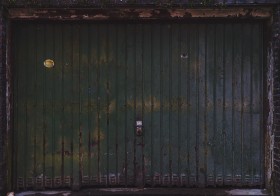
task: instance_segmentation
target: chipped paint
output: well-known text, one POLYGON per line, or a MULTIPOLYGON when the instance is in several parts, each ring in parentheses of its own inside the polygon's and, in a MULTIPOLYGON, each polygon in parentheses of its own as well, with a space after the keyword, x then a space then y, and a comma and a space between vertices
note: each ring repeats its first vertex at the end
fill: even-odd
POLYGON ((142 18, 149 18, 153 16, 152 10, 150 10, 144 11, 146 10, 139 12, 139 17, 142 18))

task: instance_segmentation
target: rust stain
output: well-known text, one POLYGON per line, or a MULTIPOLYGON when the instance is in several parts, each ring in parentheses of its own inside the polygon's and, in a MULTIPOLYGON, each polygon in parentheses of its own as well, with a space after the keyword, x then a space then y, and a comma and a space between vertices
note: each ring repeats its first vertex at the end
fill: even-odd
POLYGON ((161 104, 160 100, 155 97, 153 97, 153 110, 155 111, 159 111, 160 110, 160 106, 161 104))
POLYGON ((136 100, 136 101, 135 105, 138 110, 140 110, 141 109, 143 104, 141 99, 140 99, 136 100))
POLYGON ((134 99, 131 99, 127 100, 127 106, 128 108, 132 108, 136 107, 138 109, 142 108, 143 105, 144 107, 146 112, 157 111, 159 112, 161 103, 159 99, 158 99, 154 96, 150 96, 143 100, 142 99, 138 99, 134 101, 134 99))
POLYGON ((153 105, 152 100, 152 96, 148 97, 147 99, 145 99, 144 103, 145 111, 150 112, 152 111, 152 107, 153 105))
POLYGON ((97 130, 99 129, 97 128, 96 127, 93 133, 93 140, 96 141, 100 140, 101 141, 105 139, 105 135, 101 129, 97 130))
POLYGON ((134 108, 134 100, 132 99, 128 100, 127 101, 127 107, 130 108, 134 108))
POLYGON ((150 112, 155 111, 159 111, 160 107, 160 100, 158 99, 154 96, 149 96, 151 97, 147 97, 144 102, 145 106, 145 111, 150 112))
MULTIPOLYGON (((174 111, 181 109, 181 110, 185 110, 191 107, 191 104, 187 102, 187 100, 183 97, 177 97, 171 100, 168 99, 162 100, 162 104, 161 102, 157 97, 153 96, 150 96, 148 97, 142 101, 142 99, 139 99, 134 101, 134 99, 131 99, 127 100, 127 107, 131 109, 132 108, 136 107, 136 109, 139 109, 144 105, 145 112, 155 112, 160 110, 161 107, 161 105, 164 110, 168 110, 172 109, 174 111)), ((209 108, 213 107, 213 103, 209 101, 208 102, 207 107, 209 108)), ((109 103, 113 105, 109 107, 115 107, 115 102, 112 103, 109 103)))

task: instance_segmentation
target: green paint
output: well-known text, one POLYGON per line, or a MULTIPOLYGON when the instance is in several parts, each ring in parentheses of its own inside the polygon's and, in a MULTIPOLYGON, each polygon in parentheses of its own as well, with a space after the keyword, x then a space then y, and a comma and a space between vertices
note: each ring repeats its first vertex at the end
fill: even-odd
POLYGON ((200 185, 236 185, 236 180, 241 180, 240 185, 262 185, 263 158, 262 115, 262 26, 257 23, 209 24, 171 24, 167 23, 91 24, 44 24, 17 25, 14 34, 15 38, 14 119, 15 134, 14 177, 15 189, 34 187, 68 187, 77 188, 88 185, 129 185, 133 186, 152 185, 200 185), (144 137, 135 136, 135 120, 142 120, 144 127, 144 137), (43 67, 44 59, 53 59, 56 65, 52 68, 43 67))

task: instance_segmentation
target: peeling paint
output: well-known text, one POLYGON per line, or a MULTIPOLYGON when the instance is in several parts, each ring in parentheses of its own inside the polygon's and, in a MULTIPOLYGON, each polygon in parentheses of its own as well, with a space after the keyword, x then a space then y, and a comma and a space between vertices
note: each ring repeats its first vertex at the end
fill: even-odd
POLYGON ((9 9, 9 17, 13 19, 30 19, 34 18, 59 19, 69 20, 78 19, 96 20, 119 19, 123 19, 127 18, 132 19, 144 19, 173 18, 236 18, 268 18, 272 16, 272 12, 270 7, 251 7, 250 9, 244 8, 224 7, 226 8, 208 8, 192 9, 188 8, 186 9, 180 8, 168 9, 158 8, 150 9, 152 8, 132 9, 125 8, 115 9, 76 9, 68 10, 62 9, 58 9, 28 8, 13 8, 9 9))
POLYGON ((273 96, 274 78, 273 77, 274 67, 274 63, 273 52, 271 44, 270 45, 268 53, 268 62, 267 83, 267 95, 269 107, 268 106, 269 109, 267 121, 267 129, 265 137, 265 162, 266 178, 265 183, 266 181, 266 187, 269 187, 271 182, 272 173, 273 167, 272 169, 273 158, 272 151, 273 153, 274 142, 274 138, 273 129, 274 119, 273 115, 274 111, 273 96))
POLYGON ((99 14, 94 16, 91 18, 96 19, 107 19, 110 17, 105 15, 99 14))
POLYGON ((148 11, 143 11, 139 13, 139 17, 142 18, 148 18, 153 16, 152 11, 150 10, 146 10, 148 11))
POLYGON ((186 12, 183 10, 176 10, 172 11, 174 10, 169 10, 170 15, 173 19, 174 17, 177 18, 181 18, 185 16, 186 12))
POLYGON ((70 18, 77 18, 79 16, 75 15, 71 15, 73 16, 70 16, 70 18))
MULTIPOLYGON (((37 14, 47 14, 49 12, 46 10, 40 10, 35 13, 37 14)), ((71 11, 70 12, 71 14, 71 11)))

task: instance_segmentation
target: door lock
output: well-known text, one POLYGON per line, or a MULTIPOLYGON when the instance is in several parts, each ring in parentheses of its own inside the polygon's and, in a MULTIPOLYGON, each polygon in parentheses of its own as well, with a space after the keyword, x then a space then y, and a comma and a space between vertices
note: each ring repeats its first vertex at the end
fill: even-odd
POLYGON ((143 122, 141 121, 136 121, 136 135, 138 136, 142 136, 143 134, 143 122))

